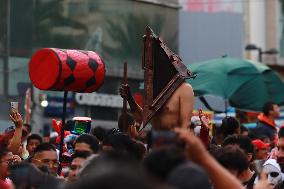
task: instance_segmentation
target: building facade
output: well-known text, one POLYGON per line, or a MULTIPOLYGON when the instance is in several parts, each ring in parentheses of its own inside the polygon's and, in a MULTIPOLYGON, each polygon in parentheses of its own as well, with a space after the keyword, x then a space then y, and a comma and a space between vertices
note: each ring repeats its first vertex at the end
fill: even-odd
POLYGON ((133 93, 140 98, 141 94, 140 84, 143 79, 143 72, 141 66, 142 39, 146 26, 150 26, 174 51, 178 51, 178 13, 179 7, 177 1, 173 0, 162 1, 132 0, 25 0, 18 1, 13 0, 0 1, 1 26, 0 37, 0 83, 0 119, 3 127, 9 126, 9 101, 20 101, 20 112, 24 115, 24 95, 27 88, 32 88, 32 122, 35 132, 40 132, 45 124, 46 128, 51 125, 51 118, 60 119, 60 111, 62 107, 63 92, 41 91, 32 86, 29 78, 28 62, 33 53, 40 48, 51 47, 66 49, 92 50, 97 52, 104 61, 106 69, 106 78, 103 86, 97 91, 88 95, 69 93, 68 100, 68 118, 75 116, 91 116, 95 125, 115 127, 122 105, 122 100, 118 94, 118 89, 122 81, 124 61, 128 62, 128 81, 133 93), (47 107, 39 106, 43 100, 49 101, 47 107))

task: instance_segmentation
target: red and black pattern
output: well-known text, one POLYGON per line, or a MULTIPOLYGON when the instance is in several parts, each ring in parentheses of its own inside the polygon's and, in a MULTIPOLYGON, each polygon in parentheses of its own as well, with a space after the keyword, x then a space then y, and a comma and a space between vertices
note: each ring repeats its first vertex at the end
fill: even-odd
POLYGON ((91 92, 95 91, 102 85, 104 80, 105 70, 104 63, 97 53, 91 51, 69 50, 57 49, 53 48, 51 49, 42 49, 35 53, 32 58, 30 62, 30 77, 34 85, 39 88, 43 90, 56 90, 63 91, 86 92, 91 92), (41 74, 37 74, 40 70, 41 74))

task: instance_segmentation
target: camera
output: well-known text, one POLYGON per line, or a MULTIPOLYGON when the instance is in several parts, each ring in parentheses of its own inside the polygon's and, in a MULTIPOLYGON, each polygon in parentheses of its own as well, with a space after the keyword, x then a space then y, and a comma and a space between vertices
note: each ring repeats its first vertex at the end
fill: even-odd
POLYGON ((90 132, 91 128, 91 121, 92 121, 90 117, 75 117, 71 120, 66 121, 65 130, 70 131, 71 131, 72 134, 77 135, 85 134, 90 132))

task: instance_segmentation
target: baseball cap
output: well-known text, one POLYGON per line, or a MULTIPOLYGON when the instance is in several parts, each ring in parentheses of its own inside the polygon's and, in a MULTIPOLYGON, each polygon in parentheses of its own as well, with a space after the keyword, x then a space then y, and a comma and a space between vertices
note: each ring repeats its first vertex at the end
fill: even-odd
POLYGON ((252 142, 254 146, 258 149, 266 149, 270 147, 270 144, 266 143, 265 143, 259 139, 255 139, 257 140, 253 140, 252 142))

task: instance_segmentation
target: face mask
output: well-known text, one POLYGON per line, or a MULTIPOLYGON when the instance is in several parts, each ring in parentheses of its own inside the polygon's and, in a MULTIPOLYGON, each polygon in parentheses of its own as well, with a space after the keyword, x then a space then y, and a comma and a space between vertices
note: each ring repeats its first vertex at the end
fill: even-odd
POLYGON ((264 170, 268 175, 268 181, 273 187, 282 182, 282 178, 281 171, 277 168, 274 166, 270 164, 265 164, 263 168, 264 170))

